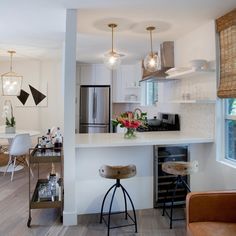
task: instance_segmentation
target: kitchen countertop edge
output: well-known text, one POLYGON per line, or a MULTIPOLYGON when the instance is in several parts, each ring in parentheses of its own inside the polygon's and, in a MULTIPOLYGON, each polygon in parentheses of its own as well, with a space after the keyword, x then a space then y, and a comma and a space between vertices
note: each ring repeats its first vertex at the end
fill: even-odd
POLYGON ((137 133, 137 137, 133 139, 125 139, 123 133, 110 133, 88 134, 76 134, 76 139, 75 148, 85 148, 106 147, 121 147, 136 146, 159 145, 191 144, 196 143, 212 143, 215 141, 213 137, 206 137, 201 135, 193 134, 187 134, 177 131, 170 131, 166 132, 143 132, 137 133))

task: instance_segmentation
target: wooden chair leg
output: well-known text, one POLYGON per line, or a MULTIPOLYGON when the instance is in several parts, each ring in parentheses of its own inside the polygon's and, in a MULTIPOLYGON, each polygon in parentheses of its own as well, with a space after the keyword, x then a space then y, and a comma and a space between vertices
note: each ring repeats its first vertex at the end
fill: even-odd
POLYGON ((5 170, 4 175, 5 176, 8 169, 12 162, 12 158, 9 154, 9 158, 8 163, 5 170))
POLYGON ((25 160, 27 164, 28 168, 30 168, 30 172, 32 177, 34 178, 34 175, 32 170, 29 165, 29 162, 27 156, 25 156, 25 160))
POLYGON ((11 177, 11 181, 13 181, 14 173, 16 161, 16 157, 14 157, 13 167, 11 177))

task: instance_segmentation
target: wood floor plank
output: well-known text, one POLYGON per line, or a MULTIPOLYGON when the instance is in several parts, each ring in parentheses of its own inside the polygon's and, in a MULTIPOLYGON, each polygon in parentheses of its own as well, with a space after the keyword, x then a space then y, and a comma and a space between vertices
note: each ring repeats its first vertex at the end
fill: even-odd
MULTIPOLYGON (((0 172, 0 236, 107 236, 107 230, 105 224, 99 224, 99 215, 97 214, 78 216, 78 225, 76 226, 65 227, 60 223, 59 210, 57 209, 46 209, 32 210, 32 227, 28 228, 26 225, 28 217, 28 169, 24 169, 15 173, 14 180, 12 183, 10 180, 10 176, 9 172, 5 177, 0 172)), ((133 226, 124 228, 112 229, 110 235, 113 236, 186 236, 185 223, 184 221, 173 222, 173 230, 169 230, 169 222, 167 217, 163 217, 160 209, 149 209, 137 211, 138 229, 138 233, 135 235, 133 226)), ((46 177, 50 169, 50 166, 43 166, 42 176, 46 177)), ((114 220, 115 223, 120 223, 120 216, 116 216, 114 220)), ((38 168, 35 165, 34 171, 38 168)), ((34 183, 37 179, 33 179, 34 183)))

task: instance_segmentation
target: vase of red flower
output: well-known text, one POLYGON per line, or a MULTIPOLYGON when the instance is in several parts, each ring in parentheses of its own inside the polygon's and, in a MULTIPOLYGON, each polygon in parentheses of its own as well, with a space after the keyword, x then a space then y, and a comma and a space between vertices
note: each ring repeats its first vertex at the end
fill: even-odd
POLYGON ((146 117, 146 113, 140 113, 138 114, 134 112, 126 112, 121 114, 114 120, 112 120, 113 125, 117 126, 119 123, 121 127, 125 127, 126 129, 126 131, 124 135, 124 138, 131 139, 136 137, 135 132, 137 128, 141 126, 145 126, 146 117))
POLYGON ((127 128, 127 130, 124 135, 124 138, 129 139, 135 138, 136 137, 135 133, 135 129, 133 128, 127 128))

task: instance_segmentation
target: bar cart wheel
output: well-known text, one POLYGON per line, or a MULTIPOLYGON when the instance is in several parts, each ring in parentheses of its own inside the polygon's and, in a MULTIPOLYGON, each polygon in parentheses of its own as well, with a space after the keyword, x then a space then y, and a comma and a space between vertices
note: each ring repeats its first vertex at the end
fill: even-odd
POLYGON ((29 216, 27 223, 27 227, 30 228, 31 226, 31 222, 32 218, 30 217, 29 216))

